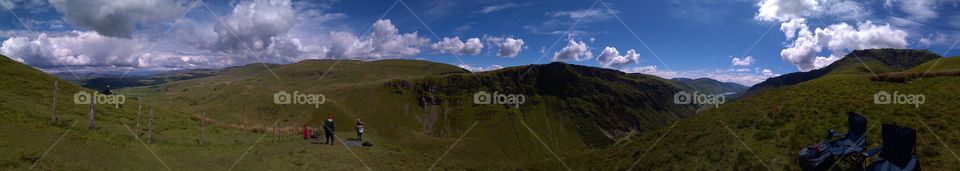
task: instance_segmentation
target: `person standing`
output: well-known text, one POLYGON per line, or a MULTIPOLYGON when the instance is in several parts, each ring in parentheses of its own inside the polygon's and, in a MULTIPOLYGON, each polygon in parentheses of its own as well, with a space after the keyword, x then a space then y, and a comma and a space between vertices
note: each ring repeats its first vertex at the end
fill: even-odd
POLYGON ((303 127, 303 139, 306 140, 310 138, 310 132, 311 132, 308 127, 308 124, 305 123, 303 127))
POLYGON ((357 141, 362 143, 362 136, 364 132, 364 125, 360 118, 358 116, 356 124, 357 134, 357 141))
POLYGON ((334 132, 334 125, 333 118, 332 114, 329 114, 327 120, 326 120, 324 125, 325 129, 326 142, 331 145, 335 144, 333 142, 333 141, 335 137, 334 132))

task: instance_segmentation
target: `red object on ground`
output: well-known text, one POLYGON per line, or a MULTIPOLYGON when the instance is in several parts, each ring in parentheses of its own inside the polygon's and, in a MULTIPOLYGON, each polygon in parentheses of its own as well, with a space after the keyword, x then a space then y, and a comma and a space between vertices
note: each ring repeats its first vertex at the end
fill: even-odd
POLYGON ((308 139, 310 138, 309 134, 310 136, 309 128, 308 130, 307 124, 304 124, 303 131, 303 139, 308 139))

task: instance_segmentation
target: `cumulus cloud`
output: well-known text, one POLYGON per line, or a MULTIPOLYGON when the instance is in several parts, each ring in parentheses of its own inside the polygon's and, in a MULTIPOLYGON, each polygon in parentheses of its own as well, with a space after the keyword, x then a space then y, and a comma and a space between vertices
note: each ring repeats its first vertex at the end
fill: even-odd
POLYGON ((639 54, 633 49, 629 49, 626 54, 621 56, 618 51, 615 47, 605 47, 597 59, 599 64, 604 67, 611 68, 621 68, 626 65, 630 64, 634 64, 639 62, 639 54))
POLYGON ((481 42, 479 38, 470 38, 465 42, 461 41, 460 37, 454 37, 452 38, 443 38, 442 40, 431 45, 431 48, 442 53, 449 53, 457 55, 465 55, 463 54, 472 55, 478 55, 484 46, 481 42))
POLYGON ((788 39, 793 39, 796 35, 799 30, 809 28, 806 24, 806 20, 803 18, 795 18, 781 24, 780 30, 785 34, 787 40, 788 39))
POLYGON ((755 60, 752 56, 748 56, 744 58, 740 58, 734 57, 732 60, 732 65, 737 66, 747 66, 752 65, 755 61, 755 60))
POLYGON ((568 39, 568 44, 554 55, 554 61, 572 60, 579 61, 590 60, 593 56, 588 47, 587 44, 582 41, 576 42, 572 37, 568 39))
POLYGON ((509 37, 500 37, 484 36, 484 41, 493 47, 499 47, 500 49, 497 56, 503 57, 507 57, 512 58, 518 55, 523 48, 525 43, 522 39, 509 37))
POLYGON ((44 33, 40 34, 35 40, 28 37, 15 37, 5 40, 0 48, 0 52, 18 61, 23 62, 29 65, 41 68, 51 68, 63 66, 80 66, 82 65, 89 66, 112 67, 137 66, 138 59, 134 57, 140 55, 140 51, 145 48, 144 44, 134 40, 103 36, 95 32, 86 32, 74 31, 55 36, 49 36, 44 33))
POLYGON ((115 68, 164 68, 173 69, 196 68, 217 68, 249 63, 250 61, 241 60, 224 54, 192 52, 188 53, 177 51, 167 51, 155 49, 151 51, 145 51, 149 47, 161 42, 146 42, 142 39, 128 39, 104 36, 94 31, 71 31, 71 32, 52 34, 41 33, 34 39, 27 37, 13 37, 4 41, 0 47, 0 53, 4 54, 17 61, 46 70, 63 70, 65 66, 80 70, 89 69, 93 71, 119 71, 115 68))
POLYGON ((869 10, 864 8, 862 4, 858 2, 849 0, 762 0, 756 4, 759 8, 754 18, 761 21, 770 21, 783 22, 795 19, 813 16, 829 16, 841 19, 860 19, 868 17, 873 13, 869 10))
POLYGON ((166 0, 150 0, 128 1, 106 0, 50 0, 49 2, 55 9, 63 14, 66 21, 72 24, 94 30, 102 35, 113 37, 130 38, 137 24, 145 24, 150 22, 172 20, 179 16, 187 9, 186 5, 176 1, 166 0))
POLYGON ((855 27, 845 23, 840 23, 831 25, 825 28, 818 28, 813 32, 806 28, 800 28, 797 38, 785 49, 781 50, 781 57, 786 60, 796 65, 802 71, 807 71, 823 67, 839 59, 848 51, 861 49, 884 48, 904 48, 908 45, 906 39, 908 35, 906 31, 894 28, 888 24, 884 25, 874 24, 870 21, 860 23, 855 27), (829 57, 816 57, 817 53, 821 52, 824 47, 831 52, 829 57))
POLYGON ((389 20, 378 20, 373 26, 373 30, 372 34, 368 36, 358 37, 349 32, 330 32, 331 38, 326 56, 328 57, 341 58, 364 59, 373 59, 396 58, 412 56, 421 53, 421 47, 429 43, 429 39, 419 37, 417 32, 400 34, 395 25, 389 20))
POLYGON ((816 0, 762 0, 757 5, 759 8, 758 12, 755 17, 755 19, 763 21, 785 21, 806 16, 813 15, 816 11, 820 10, 820 3, 816 0))
POLYGON ((480 67, 478 66, 476 67, 465 64, 459 64, 458 67, 469 70, 469 71, 474 72, 479 72, 496 70, 504 68, 502 66, 494 64, 495 65, 491 65, 486 68, 480 67))
MULTIPOLYGON (((282 50, 297 50, 301 47, 279 47, 282 45, 299 45, 297 40, 287 40, 286 33, 290 31, 294 26, 296 18, 294 9, 290 0, 255 0, 251 1, 245 1, 237 4, 229 15, 223 16, 221 23, 215 24, 213 28, 217 35, 216 41, 212 48, 219 51, 236 54, 244 54, 248 48, 258 55, 263 56, 279 56, 279 54, 268 54, 265 52, 278 52, 282 50), (273 44, 277 42, 284 43, 279 45, 273 44)), ((296 53, 294 52, 282 52, 281 54, 296 53)))

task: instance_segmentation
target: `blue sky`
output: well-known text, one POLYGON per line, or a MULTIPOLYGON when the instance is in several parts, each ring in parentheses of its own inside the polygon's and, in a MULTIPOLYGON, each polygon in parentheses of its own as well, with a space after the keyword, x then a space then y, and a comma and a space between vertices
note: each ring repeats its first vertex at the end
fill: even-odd
POLYGON ((101 0, 78 1, 56 0, 0 0, 6 11, 0 14, 0 52, 14 59, 49 72, 111 72, 115 73, 198 68, 217 68, 261 62, 274 63, 290 63, 307 59, 347 59, 370 60, 403 58, 428 60, 456 65, 476 71, 555 61, 657 75, 663 77, 704 77, 750 85, 779 74, 816 69, 839 59, 850 50, 869 48, 904 48, 927 49, 949 57, 960 53, 949 50, 960 37, 960 0, 896 0, 874 1, 820 0, 759 0, 581 1, 435 1, 431 0, 333 1, 248 0, 228 1, 149 0, 127 1, 101 0))

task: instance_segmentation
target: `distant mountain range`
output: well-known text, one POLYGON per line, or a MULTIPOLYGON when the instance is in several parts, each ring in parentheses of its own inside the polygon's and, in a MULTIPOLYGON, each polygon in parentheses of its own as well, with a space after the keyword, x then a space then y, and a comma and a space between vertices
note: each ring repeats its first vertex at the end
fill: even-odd
POLYGON ((698 91, 706 93, 715 94, 725 94, 732 98, 738 97, 748 89, 749 87, 736 83, 728 82, 723 82, 708 78, 699 78, 695 79, 685 78, 673 78, 671 80, 681 84, 689 90, 694 91, 698 91))

